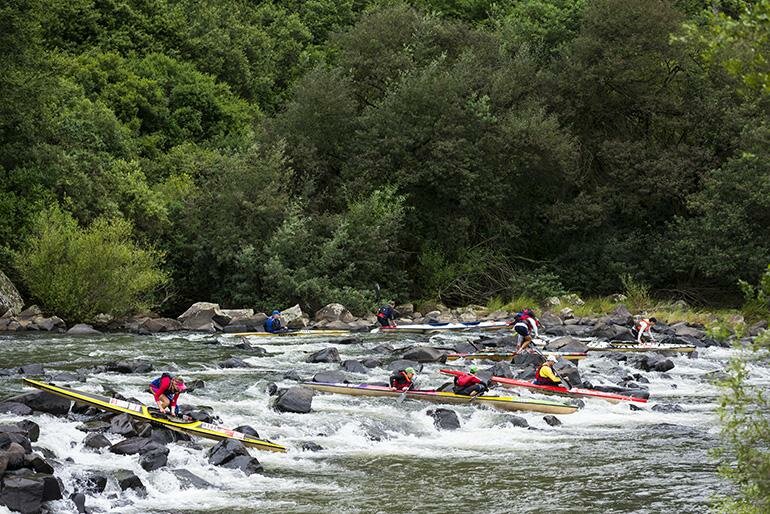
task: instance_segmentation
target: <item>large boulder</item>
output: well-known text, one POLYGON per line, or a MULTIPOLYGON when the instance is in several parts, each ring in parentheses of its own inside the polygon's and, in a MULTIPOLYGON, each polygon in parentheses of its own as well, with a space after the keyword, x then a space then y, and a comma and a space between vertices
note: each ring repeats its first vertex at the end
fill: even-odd
POLYGON ((513 378, 513 373, 510 364, 507 362, 496 362, 493 366, 485 370, 490 376, 502 377, 509 378, 513 378))
POLYGON ((69 412, 71 401, 56 395, 42 391, 37 391, 24 394, 7 399, 6 402, 19 403, 27 406, 34 411, 42 412, 55 415, 64 415, 69 412))
POLYGON ((341 363, 341 368, 346 371, 349 372, 366 374, 370 370, 364 364, 357 360, 346 360, 341 363))
POLYGON ((701 329, 696 327, 692 327, 683 322, 672 325, 669 328, 673 331, 675 335, 680 336, 690 336, 698 339, 702 339, 706 336, 706 332, 701 329))
POLYGON ((265 313, 260 312, 248 317, 244 317, 236 318, 229 323, 223 330, 227 333, 252 332, 265 332, 264 323, 268 317, 265 313))
POLYGON ((306 362, 311 363, 339 363, 340 361, 339 351, 334 347, 329 347, 313 353, 306 358, 306 362))
POLYGON ((149 424, 143 422, 139 422, 135 419, 127 414, 124 413, 116 416, 111 419, 109 432, 127 437, 132 437, 144 432, 149 424))
POLYGON ((582 380, 577 367, 571 362, 563 358, 559 358, 553 367, 554 371, 560 376, 568 381, 571 386, 578 387, 582 386, 582 380))
POLYGON ((300 413, 309 413, 311 410, 313 394, 313 390, 305 387, 295 386, 283 391, 279 392, 276 396, 273 402, 273 408, 279 412, 300 413))
POLYGON ((177 320, 169 318, 147 318, 139 324, 139 331, 144 331, 150 333, 162 333, 178 331, 182 330, 182 324, 177 320))
POLYGON ((151 450, 141 455, 139 461, 140 465, 144 470, 149 471, 159 469, 167 464, 168 460, 169 449, 163 446, 151 450))
POLYGON ((182 489, 189 489, 187 488, 200 489, 213 488, 214 486, 210 483, 185 469, 173 469, 172 472, 176 477, 179 482, 182 489))
POLYGON ((650 371, 665 372, 674 368, 675 366, 672 360, 662 355, 654 353, 648 353, 646 354, 630 356, 627 361, 628 364, 644 371, 650 371))
POLYGON ((23 300, 14 285, 1 270, 0 273, 0 317, 10 311, 12 314, 21 312, 23 305, 23 300))
POLYGON ((438 408, 436 409, 427 411, 427 415, 431 416, 434 421, 434 425, 437 429, 444 430, 455 430, 460 428, 460 422, 456 412, 450 409, 438 408))
POLYGON ((226 326, 231 322, 231 317, 226 315, 220 308, 218 304, 206 302, 197 302, 190 307, 181 315, 177 318, 182 324, 182 328, 186 330, 207 332, 211 333, 222 330, 222 327, 226 326))
POLYGON ((331 303, 322 308, 315 313, 315 321, 318 322, 322 321, 333 322, 340 321, 344 323, 349 323, 354 321, 355 319, 348 309, 341 304, 337 303, 331 303))
POLYGON ((281 317, 284 321, 287 327, 293 329, 299 329, 306 328, 308 323, 308 318, 302 311, 299 305, 295 305, 281 312, 281 317))
POLYGON ((428 346, 416 346, 411 348, 403 354, 403 359, 410 360, 422 363, 433 362, 446 362, 447 351, 428 346))
POLYGON ((545 347, 545 351, 555 351, 567 353, 585 353, 588 349, 587 345, 579 340, 571 336, 562 336, 548 342, 545 347))
POLYGON ((221 465, 225 468, 241 470, 244 474, 249 475, 261 472, 263 468, 258 459, 249 455, 238 455, 221 465))
POLYGON ((238 368, 248 368, 252 367, 251 365, 239 358, 236 357, 232 357, 226 360, 219 363, 219 367, 227 369, 238 368))
POLYGON ((602 319, 603 322, 610 325, 631 326, 634 320, 633 316, 627 308, 626 306, 621 304, 616 307, 614 311, 607 316, 602 319))
POLYGON ((102 434, 93 432, 87 434, 83 441, 83 446, 87 448, 95 449, 99 449, 108 447, 113 444, 102 434))
POLYGON ((10 401, 0 402, 0 413, 5 413, 12 414, 20 416, 24 416, 32 414, 32 409, 28 406, 24 404, 10 401))
POLYGON ((25 473, 17 475, 7 475, 2 478, 2 487, 0 487, 0 505, 4 505, 13 511, 25 513, 36 513, 42 511, 42 503, 53 500, 57 500, 62 498, 59 482, 51 474, 31 473, 25 473))
MULTIPOLYGON (((569 335, 577 337, 588 337, 592 331, 594 327, 590 325, 572 324, 568 324, 560 327, 562 334, 553 334, 556 335, 569 335)), ((546 333, 552 333, 547 330, 546 329, 546 333)))
POLYGON ((148 361, 137 359, 132 360, 126 360, 108 363, 105 368, 106 371, 115 372, 123 374, 143 373, 147 373, 153 370, 152 364, 148 361))
POLYGON ((100 335, 103 333, 93 328, 90 324, 79 323, 73 326, 65 332, 70 335, 100 335))
POLYGON ((316 382, 325 383, 348 383, 347 376, 340 371, 329 370, 325 370, 319 372, 314 375, 312 381, 316 382))
POLYGON ((133 455, 137 454, 142 455, 161 448, 165 448, 163 445, 149 438, 137 437, 131 437, 110 446, 109 451, 119 455, 133 455))
POLYGON ((604 339, 613 340, 617 339, 620 335, 626 335, 630 334, 630 330, 625 326, 609 323, 600 322, 590 330, 589 334, 590 336, 604 339))
POLYGON ((234 439, 226 439, 221 441, 211 448, 207 454, 209 463, 213 465, 220 466, 239 456, 249 456, 248 450, 242 442, 234 439))
POLYGON ((531 368, 535 369, 541 365, 544 361, 543 357, 537 353, 531 352, 522 352, 514 357, 512 364, 512 369, 522 369, 531 368))
POLYGON ((541 315, 538 319, 539 319, 544 327, 557 327, 563 325, 563 322, 561 318, 555 314, 549 311, 544 311, 541 315))

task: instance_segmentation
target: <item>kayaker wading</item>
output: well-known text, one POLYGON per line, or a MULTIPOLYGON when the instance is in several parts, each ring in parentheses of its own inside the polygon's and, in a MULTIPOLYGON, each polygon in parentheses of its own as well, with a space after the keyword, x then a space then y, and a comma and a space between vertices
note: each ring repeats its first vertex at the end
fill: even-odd
POLYGON ((390 387, 397 390, 404 391, 413 389, 415 385, 414 382, 415 370, 411 367, 404 368, 406 369, 394 371, 389 378, 390 387))
POLYGON ((481 395, 488 389, 485 383, 476 376, 479 367, 472 365, 469 369, 469 373, 464 373, 457 375, 454 379, 454 383, 453 392, 458 395, 469 396, 474 396, 481 395))
POLYGON ((561 379, 554 371, 552 367, 556 362, 558 358, 552 354, 546 358, 546 362, 542 364, 536 372, 534 383, 538 385, 551 385, 564 386, 561 379))
POLYGON ((179 409, 177 402, 180 394, 186 390, 186 386, 182 377, 178 376, 173 377, 167 373, 163 373, 162 376, 152 381, 149 386, 150 390, 153 394, 155 402, 162 413, 165 413, 168 407, 170 413, 179 416, 179 409))
POLYGON ((378 311, 376 316, 378 321, 382 327, 396 327, 395 318, 397 312, 395 309, 395 301, 391 300, 388 304, 382 306, 378 311))
POLYGON ((647 319, 643 318, 638 321, 632 330, 632 335, 636 338, 636 342, 640 344, 644 342, 656 341, 650 329, 657 323, 657 319, 654 317, 647 319))

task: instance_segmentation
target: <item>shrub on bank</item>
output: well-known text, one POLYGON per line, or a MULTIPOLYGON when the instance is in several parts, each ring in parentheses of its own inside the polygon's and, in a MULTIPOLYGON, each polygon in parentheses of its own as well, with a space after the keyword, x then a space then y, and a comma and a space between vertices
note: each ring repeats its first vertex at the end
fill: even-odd
POLYGON ((20 274, 31 294, 45 308, 70 320, 85 321, 102 312, 117 315, 150 308, 153 302, 153 292, 167 281, 167 276, 160 268, 162 255, 154 250, 141 248, 131 240, 132 227, 126 220, 97 218, 88 228, 81 228, 70 214, 57 207, 53 207, 40 212, 33 221, 33 229, 15 260, 20 274))

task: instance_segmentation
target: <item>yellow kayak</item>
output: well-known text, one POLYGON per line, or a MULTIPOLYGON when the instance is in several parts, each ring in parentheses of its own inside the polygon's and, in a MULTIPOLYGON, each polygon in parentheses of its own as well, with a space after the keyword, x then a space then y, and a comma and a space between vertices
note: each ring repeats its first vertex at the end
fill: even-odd
POLYGON ((215 440, 234 439, 241 441, 244 445, 261 450, 277 452, 287 452, 285 447, 267 440, 259 439, 243 433, 200 421, 186 421, 178 418, 170 417, 152 411, 145 405, 76 390, 70 388, 24 378, 24 383, 31 386, 76 402, 91 405, 97 408, 111 412, 127 414, 137 419, 143 420, 176 431, 215 440))
POLYGON ((352 332, 348 330, 343 330, 321 329, 314 330, 302 330, 282 332, 273 333, 267 332, 247 332, 227 334, 226 335, 246 337, 262 337, 266 338, 275 337, 327 337, 348 336, 352 334, 352 332))

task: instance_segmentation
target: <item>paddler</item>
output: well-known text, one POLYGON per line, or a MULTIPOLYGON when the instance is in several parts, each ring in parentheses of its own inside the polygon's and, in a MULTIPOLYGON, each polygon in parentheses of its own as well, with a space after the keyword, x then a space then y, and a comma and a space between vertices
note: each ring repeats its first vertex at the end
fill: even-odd
POLYGON ((469 367, 469 373, 462 373, 455 376, 453 391, 456 395, 470 396, 474 397, 478 395, 482 395, 488 388, 481 379, 476 376, 478 368, 475 364, 469 367))
POLYGON ((396 390, 403 391, 407 391, 412 389, 415 387, 414 378, 416 374, 414 368, 410 367, 404 368, 406 369, 394 371, 389 378, 390 387, 396 390))
POLYGON ((179 407, 177 403, 180 394, 186 390, 186 386, 181 376, 172 376, 167 373, 163 373, 160 377, 152 381, 149 386, 150 390, 154 396, 154 399, 161 413, 165 413, 168 407, 169 412, 177 416, 179 415, 179 407))
POLYGON ((566 385, 553 369, 553 365, 557 362, 557 357, 553 354, 549 354, 546 359, 545 363, 540 366, 536 372, 534 383, 538 385, 562 386, 566 385))
POLYGON ((282 321, 280 317, 282 313, 278 310, 274 310, 271 315, 271 316, 266 319, 264 323, 264 327, 266 332, 273 333, 285 332, 289 329, 284 326, 282 321))
POLYGON ((648 319, 642 318, 637 322, 632 330, 632 335, 636 338, 636 342, 640 344, 644 342, 655 341, 655 339, 650 329, 657 323, 657 319, 653 316, 648 319))
POLYGON ((389 303, 380 307, 376 315, 378 321, 382 327, 396 327, 395 319, 397 312, 395 309, 396 302, 392 299, 389 303))

